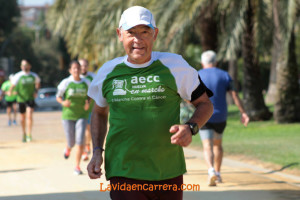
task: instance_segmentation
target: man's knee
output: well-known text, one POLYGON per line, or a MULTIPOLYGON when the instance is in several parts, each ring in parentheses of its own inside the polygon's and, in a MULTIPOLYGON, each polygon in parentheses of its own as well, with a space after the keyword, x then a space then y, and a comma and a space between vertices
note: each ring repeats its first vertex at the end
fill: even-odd
POLYGON ((214 144, 214 147, 213 145, 214 150, 216 150, 220 152, 223 152, 223 148, 221 143, 217 143, 219 144, 214 144))
POLYGON ((202 140, 203 148, 204 151, 211 151, 213 146, 213 144, 211 140, 209 139, 205 139, 207 140, 202 140))
POLYGON ((26 115, 27 114, 23 113, 21 114, 20 115, 21 121, 24 121, 26 119, 26 115))
POLYGON ((75 141, 70 141, 72 142, 69 142, 68 146, 69 148, 73 148, 75 144, 75 141))

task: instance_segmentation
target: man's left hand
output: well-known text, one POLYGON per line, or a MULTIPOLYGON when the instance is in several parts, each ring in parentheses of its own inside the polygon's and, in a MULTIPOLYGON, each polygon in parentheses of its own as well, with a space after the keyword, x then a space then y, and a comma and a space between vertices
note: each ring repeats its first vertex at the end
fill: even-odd
POLYGON ((244 125, 246 128, 250 120, 249 116, 245 113, 242 113, 241 116, 241 123, 244 124, 244 125))
POLYGON ((188 125, 174 125, 169 129, 170 133, 174 133, 171 137, 171 142, 172 144, 176 144, 181 146, 184 147, 188 146, 192 141, 192 136, 191 131, 188 125))

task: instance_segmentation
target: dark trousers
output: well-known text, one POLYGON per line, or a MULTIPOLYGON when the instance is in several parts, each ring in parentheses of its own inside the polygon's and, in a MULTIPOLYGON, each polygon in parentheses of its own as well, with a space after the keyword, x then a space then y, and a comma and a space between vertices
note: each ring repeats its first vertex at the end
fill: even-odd
POLYGON ((121 177, 112 177, 110 180, 111 187, 110 196, 112 200, 183 200, 183 192, 181 189, 183 182, 183 175, 170 179, 159 181, 151 181, 139 180, 121 177))

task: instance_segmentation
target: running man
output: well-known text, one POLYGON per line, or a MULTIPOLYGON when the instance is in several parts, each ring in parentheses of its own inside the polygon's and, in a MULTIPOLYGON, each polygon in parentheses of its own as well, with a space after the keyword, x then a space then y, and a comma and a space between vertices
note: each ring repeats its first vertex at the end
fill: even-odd
MULTIPOLYGON (((88 154, 90 154, 90 150, 91 134, 90 130, 91 114, 93 108, 94 102, 95 101, 91 100, 90 101, 89 115, 87 124, 85 134, 85 147, 84 151, 82 155, 82 158, 84 161, 88 160, 88 154)), ((95 76, 96 75, 92 72, 88 71, 89 62, 85 59, 79 59, 79 62, 81 66, 81 78, 85 78, 89 80, 91 83, 94 78, 95 76)))
POLYGON ((36 73, 30 71, 31 69, 31 65, 29 61, 24 59, 21 62, 21 71, 15 74, 12 81, 12 85, 9 90, 8 94, 12 94, 13 89, 16 88, 17 96, 17 102, 19 105, 19 110, 21 118, 21 123, 23 134, 22 142, 31 142, 32 140, 33 113, 35 104, 34 100, 36 96, 37 92, 37 91, 40 87, 40 81, 41 81, 39 77, 36 73))
POLYGON ((9 80, 6 81, 2 84, 1 89, 3 92, 4 98, 6 102, 7 107, 6 110, 8 117, 8 126, 15 125, 17 124, 16 120, 17 110, 17 106, 16 101, 17 95, 16 95, 17 93, 14 87, 11 95, 7 94, 9 93, 9 90, 12 84, 11 82, 13 77, 13 75, 12 73, 9 77, 9 80), (12 119, 11 113, 13 110, 13 117, 12 119))
POLYGON ((62 115, 63 125, 67 141, 66 147, 64 151, 64 155, 65 159, 69 158, 71 150, 76 143, 76 154, 74 174, 77 175, 83 174, 82 173, 80 166, 81 157, 84 149, 85 131, 88 117, 89 103, 89 99, 87 95, 88 88, 91 83, 86 79, 80 78, 80 73, 81 69, 80 65, 78 61, 72 61, 69 68, 69 72, 71 75, 67 78, 63 79, 59 85, 58 84, 57 101, 63 106, 62 115))
POLYGON ((214 51, 209 50, 202 53, 201 58, 201 63, 204 69, 199 70, 199 74, 202 78, 204 83, 210 88, 215 95, 210 98, 214 106, 214 111, 212 116, 205 125, 201 128, 200 133, 201 138, 203 147, 204 158, 208 167, 208 186, 216 186, 216 183, 222 183, 221 172, 221 167, 223 155, 222 140, 224 129, 225 131, 227 116, 227 110, 226 93, 228 92, 232 97, 235 103, 239 109, 241 113, 241 121, 246 127, 249 121, 249 118, 244 109, 241 101, 238 95, 233 86, 233 82, 230 76, 227 72, 216 67, 216 55, 214 51))
MULTIPOLYGON (((152 48, 158 34, 153 15, 148 9, 138 6, 127 8, 122 14, 117 32, 119 39, 122 43, 127 56, 116 58, 105 63, 99 70, 89 89, 88 94, 96 102, 92 113, 91 126, 93 149, 93 155, 87 169, 91 179, 100 178, 103 161, 103 147, 107 129, 108 113, 109 111, 109 127, 105 147, 105 169, 106 177, 112 185, 122 184, 175 185, 179 188, 183 185, 183 175, 186 171, 185 161, 182 147, 188 146, 192 140, 192 135, 198 134, 198 127, 202 127, 210 117, 213 111, 213 107, 208 97, 212 95, 211 91, 203 84, 196 70, 190 66, 180 55, 164 52, 153 52, 152 48), (189 101, 197 108, 186 124, 179 124, 180 103, 183 98, 189 101)), ((170 189, 164 190, 158 190, 152 191, 147 190, 131 191, 124 191, 116 189, 111 190, 110 195, 113 200, 142 199, 182 200, 183 196, 182 190, 174 190, 170 189)))

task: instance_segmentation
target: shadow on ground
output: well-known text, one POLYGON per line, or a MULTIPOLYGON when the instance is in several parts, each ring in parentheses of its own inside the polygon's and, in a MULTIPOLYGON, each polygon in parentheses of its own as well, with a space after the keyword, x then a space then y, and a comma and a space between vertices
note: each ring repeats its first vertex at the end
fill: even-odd
POLYGON ((293 166, 299 165, 299 163, 297 162, 293 162, 295 163, 291 163, 287 165, 286 165, 281 168, 277 170, 273 170, 269 172, 264 173, 266 174, 271 174, 277 172, 283 171, 285 169, 289 168, 293 166))
MULTIPOLYGON (((290 190, 266 190, 268 191, 257 190, 237 191, 233 190, 231 191, 211 191, 189 192, 184 192, 184 200, 197 200, 201 199, 210 200, 255 200, 259 199, 268 200, 298 200, 300 195, 300 191, 290 190)), ((109 200, 109 192, 89 191, 83 191, 85 192, 63 193, 39 194, 32 195, 12 196, 0 197, 0 200, 60 200, 83 200, 81 199, 88 200, 109 200)))
POLYGON ((23 169, 19 169, 5 170, 0 170, 0 174, 3 173, 10 173, 21 172, 30 170, 34 170, 37 168, 25 168, 23 169))

